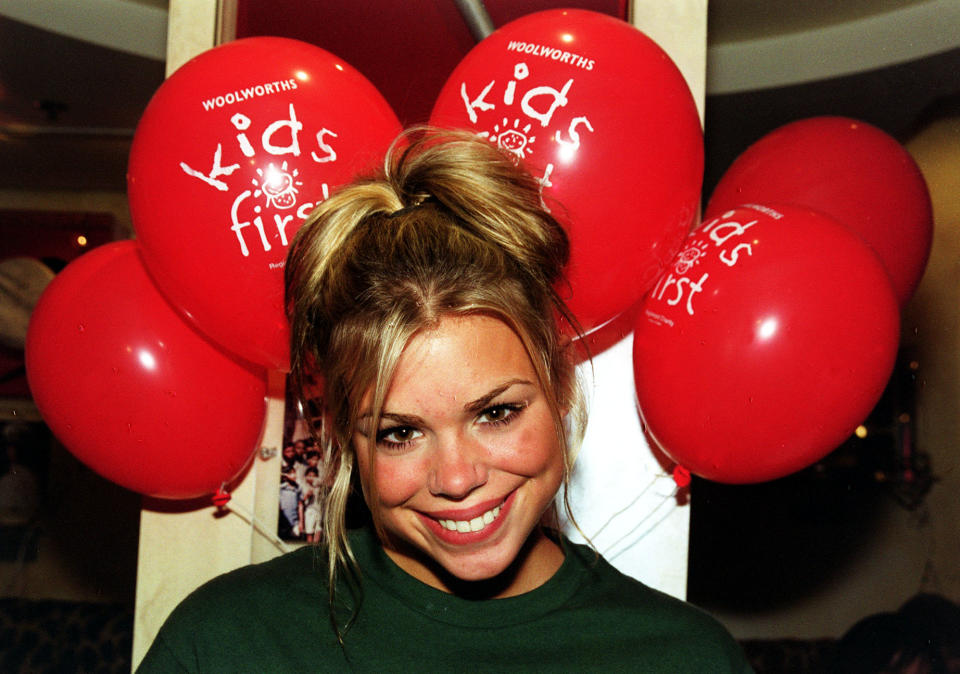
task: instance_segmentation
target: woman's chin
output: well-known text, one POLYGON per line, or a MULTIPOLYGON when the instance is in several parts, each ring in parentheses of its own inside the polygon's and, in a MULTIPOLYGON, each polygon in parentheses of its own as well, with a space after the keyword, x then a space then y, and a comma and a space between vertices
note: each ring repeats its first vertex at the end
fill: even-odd
POLYGON ((446 574, 457 581, 468 583, 477 583, 491 581, 507 573, 510 569, 510 563, 488 562, 480 564, 465 564, 445 565, 444 570, 446 574))
POLYGON ((494 550, 488 550, 456 559, 451 559, 438 556, 437 561, 444 571, 441 579, 448 591, 458 594, 479 597, 497 598, 511 596, 532 590, 548 580, 562 563, 563 554, 558 546, 538 532, 530 537, 519 547, 504 545, 494 550))

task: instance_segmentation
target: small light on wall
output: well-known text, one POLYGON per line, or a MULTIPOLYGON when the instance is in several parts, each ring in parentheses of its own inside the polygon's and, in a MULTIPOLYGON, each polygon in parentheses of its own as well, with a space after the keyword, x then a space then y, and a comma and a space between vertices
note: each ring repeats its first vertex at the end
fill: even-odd
POLYGON ((83 235, 78 235, 76 239, 77 244, 82 247, 85 247, 88 243, 88 238, 83 235))
POLYGON ((867 426, 860 424, 855 430, 854 432, 857 438, 863 439, 867 437, 868 433, 867 426))

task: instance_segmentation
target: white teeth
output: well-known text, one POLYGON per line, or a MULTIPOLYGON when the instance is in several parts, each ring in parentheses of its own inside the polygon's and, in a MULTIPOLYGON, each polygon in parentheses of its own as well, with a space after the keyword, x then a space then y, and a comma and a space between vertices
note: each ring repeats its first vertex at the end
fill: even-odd
POLYGON ((462 533, 476 532, 481 530, 494 521, 498 516, 501 510, 501 506, 498 506, 469 521, 463 520, 456 520, 442 519, 438 520, 439 524, 445 529, 462 533))

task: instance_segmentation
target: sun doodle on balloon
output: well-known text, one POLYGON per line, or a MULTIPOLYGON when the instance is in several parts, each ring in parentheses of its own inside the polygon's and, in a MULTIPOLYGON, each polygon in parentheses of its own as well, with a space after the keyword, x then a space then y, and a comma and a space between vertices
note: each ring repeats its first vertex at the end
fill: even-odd
POLYGON ((535 136, 529 135, 531 124, 526 124, 521 128, 519 119, 514 119, 512 126, 506 117, 502 121, 503 129, 500 124, 495 124, 492 131, 481 134, 486 136, 499 147, 515 155, 521 159, 525 158, 529 152, 532 152, 531 146, 536 140, 535 136))
POLYGON ((273 206, 278 209, 290 209, 296 205, 297 186, 303 183, 296 179, 300 172, 296 169, 290 171, 285 160, 278 169, 272 162, 265 171, 258 168, 256 171, 261 180, 253 179, 252 183, 259 188, 253 195, 258 198, 261 194, 265 194, 267 207, 273 206))
POLYGON ((706 254, 709 245, 707 241, 703 240, 686 247, 678 254, 674 264, 674 270, 679 275, 684 275, 701 261, 706 254))

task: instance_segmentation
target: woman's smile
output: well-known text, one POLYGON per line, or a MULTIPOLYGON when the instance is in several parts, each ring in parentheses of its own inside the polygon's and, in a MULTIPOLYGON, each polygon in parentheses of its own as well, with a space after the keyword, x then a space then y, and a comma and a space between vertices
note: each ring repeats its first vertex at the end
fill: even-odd
POLYGON ((446 511, 427 514, 421 513, 424 522, 440 540, 452 545, 465 545, 478 543, 489 539, 500 527, 506 518, 516 490, 506 498, 495 501, 493 505, 487 503, 460 511, 446 511))

